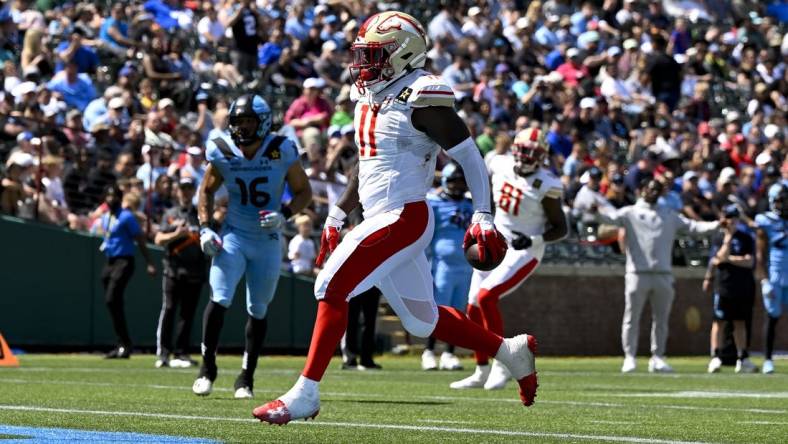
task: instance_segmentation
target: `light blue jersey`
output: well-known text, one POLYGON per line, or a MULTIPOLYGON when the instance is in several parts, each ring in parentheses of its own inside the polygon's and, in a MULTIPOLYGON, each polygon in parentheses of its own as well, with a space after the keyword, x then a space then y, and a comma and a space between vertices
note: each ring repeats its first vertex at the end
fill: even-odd
POLYGON ((291 141, 268 134, 258 151, 251 160, 246 159, 228 136, 217 138, 225 141, 209 140, 206 145, 206 158, 221 174, 229 194, 228 211, 220 235, 222 239, 222 249, 212 260, 209 278, 211 289, 211 300, 225 307, 230 307, 238 283, 245 273, 247 286, 246 299, 247 313, 260 320, 266 315, 268 306, 274 295, 279 277, 282 253, 279 230, 263 229, 259 221, 259 210, 279 211, 287 172, 291 165, 298 160, 297 150, 291 141))
POLYGON ((229 136, 218 137, 206 142, 206 159, 220 172, 229 194, 229 202, 225 225, 246 233, 260 233, 259 211, 264 210, 279 211, 287 172, 291 165, 298 160, 298 153, 294 144, 288 139, 269 134, 265 138, 261 147, 251 160, 245 158, 239 148, 237 148, 229 136), (219 146, 218 140, 224 140, 226 148, 219 146))
POLYGON ((472 269, 466 260, 462 245, 465 232, 470 222, 473 212, 472 203, 470 199, 453 200, 447 196, 435 195, 428 195, 428 201, 434 214, 435 230, 430 248, 435 291, 435 300, 438 305, 450 306, 465 311, 472 273, 472 269))
POLYGON ((755 222, 757 227, 765 232, 768 239, 769 262, 768 266, 769 276, 769 283, 772 290, 771 294, 763 294, 764 306, 770 317, 776 318, 780 317, 783 311, 783 306, 788 306, 788 222, 772 211, 756 215, 755 222))

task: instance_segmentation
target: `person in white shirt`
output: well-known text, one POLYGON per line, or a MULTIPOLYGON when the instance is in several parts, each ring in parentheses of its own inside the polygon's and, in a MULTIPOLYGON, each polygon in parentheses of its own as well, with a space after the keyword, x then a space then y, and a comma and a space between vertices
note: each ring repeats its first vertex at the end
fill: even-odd
POLYGON ((314 276, 316 273, 313 265, 317 254, 314 242, 311 238, 312 228, 312 219, 306 215, 302 215, 295 218, 295 223, 298 233, 289 243, 288 248, 288 255, 293 273, 314 276))
POLYGON ((203 4, 203 11, 205 12, 205 16, 198 22, 197 28, 199 36, 199 40, 201 44, 217 44, 223 37, 225 33, 225 27, 218 18, 217 13, 211 1, 205 1, 203 4))

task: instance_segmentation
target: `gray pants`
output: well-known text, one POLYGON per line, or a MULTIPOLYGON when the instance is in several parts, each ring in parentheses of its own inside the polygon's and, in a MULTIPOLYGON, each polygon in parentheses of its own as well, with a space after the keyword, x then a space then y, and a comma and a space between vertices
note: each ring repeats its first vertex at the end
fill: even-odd
POLYGON ((668 332, 668 324, 670 311, 674 297, 673 278, 672 274, 652 274, 626 273, 625 278, 625 310, 622 325, 622 344, 625 355, 634 357, 637 353, 640 319, 646 301, 650 302, 652 313, 651 346, 651 354, 657 356, 664 357, 668 332))

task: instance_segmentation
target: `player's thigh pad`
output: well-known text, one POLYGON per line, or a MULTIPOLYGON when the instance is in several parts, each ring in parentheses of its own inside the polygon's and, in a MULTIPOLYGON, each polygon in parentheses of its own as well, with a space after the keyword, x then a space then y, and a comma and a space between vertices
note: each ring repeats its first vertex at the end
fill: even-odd
POLYGON ((480 284, 480 288, 496 294, 500 298, 504 297, 512 292, 531 275, 536 268, 542 257, 544 252, 544 247, 536 249, 516 250, 512 248, 508 249, 504 259, 501 264, 490 272, 480 284))
MULTIPOLYGON (((319 274, 315 283, 315 295, 318 300, 329 297, 349 299, 367 290, 389 275, 400 265, 418 256, 422 256, 432 237, 433 227, 432 213, 426 202, 415 202, 398 209, 373 216, 365 220, 348 233, 329 258, 324 268, 319 274)), ((429 296, 432 300, 432 287, 430 282, 429 296)), ((431 270, 427 264, 427 274, 431 270)))
POLYGON ((400 318, 404 328, 411 334, 417 337, 428 337, 434 329, 438 318, 437 306, 432 295, 433 284, 428 261, 423 253, 414 258, 402 263, 377 284, 390 306, 400 318))
POLYGON ((230 307, 237 285, 243 275, 246 268, 246 260, 242 246, 242 240, 234 232, 222 233, 222 249, 217 255, 213 257, 209 275, 209 282, 211 289, 211 300, 216 303, 225 307, 230 307))
POLYGON ((246 305, 248 315, 260 320, 266 316, 268 306, 274 297, 280 274, 280 269, 282 258, 282 251, 279 236, 270 237, 266 234, 264 238, 249 242, 245 244, 247 261, 246 268, 246 305))

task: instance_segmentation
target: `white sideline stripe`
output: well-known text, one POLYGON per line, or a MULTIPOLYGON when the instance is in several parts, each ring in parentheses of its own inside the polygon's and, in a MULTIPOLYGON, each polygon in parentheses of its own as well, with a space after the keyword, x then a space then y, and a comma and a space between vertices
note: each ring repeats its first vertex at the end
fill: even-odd
POLYGON ((474 422, 472 421, 447 420, 426 419, 419 419, 416 421, 426 423, 447 424, 474 424, 474 422))
POLYGON ((631 421, 625 421, 603 420, 592 420, 588 422, 598 424, 619 425, 634 425, 637 424, 631 421))
MULTIPOLYGON (((416 426, 397 424, 360 423, 315 421, 309 422, 295 421, 290 423, 296 425, 323 426, 417 431, 421 432, 430 431, 465 434, 470 433, 487 435, 541 437, 574 440, 585 440, 650 444, 707 444, 702 442, 692 441, 681 441, 634 437, 561 433, 465 428, 457 428, 437 426, 416 426)), ((51 408, 35 406, 0 405, 0 410, 22 411, 117 416, 147 417, 159 419, 174 419, 207 421, 225 421, 249 423, 259 422, 255 419, 224 417, 212 417, 140 412, 108 411, 51 408)))
MULTIPOLYGON (((85 386, 96 386, 142 388, 191 391, 190 386, 180 386, 153 384, 137 384, 55 380, 37 381, 21 379, 0 378, 0 382, 27 384, 55 384, 85 386)), ((649 404, 646 408, 656 408, 682 410, 692 410, 738 412, 769 414, 787 414, 788 410, 749 408, 737 408, 649 404)), ((413 399, 448 401, 503 402, 520 404, 521 400, 510 398, 498 398, 432 395, 415 395, 408 398, 413 399)), ((632 408, 633 406, 628 404, 605 402, 585 401, 539 400, 540 404, 566 405, 584 407, 632 408)), ((374 392, 364 393, 336 392, 321 392, 325 396, 344 398, 368 398, 380 396, 374 392)), ((264 390, 256 389, 256 393, 264 393, 281 394, 281 390, 264 390)), ((214 387, 212 391, 229 392, 235 392, 231 388, 214 387)))
POLYGON ((783 422, 763 421, 741 421, 740 424, 744 424, 763 425, 788 425, 788 422, 783 422))
POLYGON ((788 399, 788 392, 745 392, 723 391, 678 391, 674 392, 654 392, 632 393, 606 394, 602 396, 623 397, 642 397, 665 398, 706 398, 710 399, 731 398, 771 399, 788 399))

